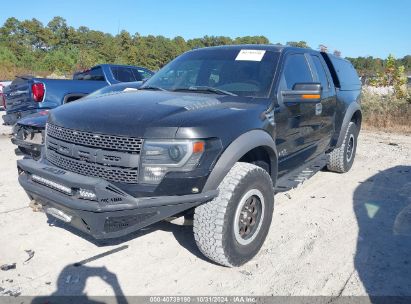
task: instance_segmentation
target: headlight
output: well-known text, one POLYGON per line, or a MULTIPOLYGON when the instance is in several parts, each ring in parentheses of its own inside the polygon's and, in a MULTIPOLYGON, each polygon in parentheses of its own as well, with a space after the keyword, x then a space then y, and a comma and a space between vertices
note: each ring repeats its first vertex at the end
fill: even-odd
POLYGON ((174 140, 170 141, 152 140, 145 140, 141 156, 140 177, 140 183, 153 184, 158 184, 168 171, 191 171, 198 165, 205 148, 205 142, 198 140, 174 140))

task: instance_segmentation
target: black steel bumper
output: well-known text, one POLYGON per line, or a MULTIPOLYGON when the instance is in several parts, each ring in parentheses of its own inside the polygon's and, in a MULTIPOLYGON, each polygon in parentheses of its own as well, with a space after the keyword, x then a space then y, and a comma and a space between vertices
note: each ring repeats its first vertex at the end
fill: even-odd
POLYGON ((41 150, 43 146, 42 144, 32 143, 16 137, 11 137, 11 142, 15 145, 17 145, 19 150, 20 150, 20 153, 27 154, 32 157, 36 159, 38 159, 39 158, 41 154, 41 150))
POLYGON ((46 212, 64 221, 97 239, 113 238, 123 236, 132 232, 210 200, 218 195, 218 191, 214 190, 203 193, 177 196, 145 197, 135 198, 108 182, 99 178, 89 177, 69 172, 48 164, 28 159, 24 159, 17 162, 19 171, 19 182, 28 195, 43 205, 46 212), (80 189, 84 189, 95 193, 96 197, 92 200, 80 198, 80 189), (41 183, 32 179, 33 175, 46 179, 41 183), (67 190, 63 191, 55 189, 62 187, 67 190), (71 193, 66 193, 69 188, 71 193))

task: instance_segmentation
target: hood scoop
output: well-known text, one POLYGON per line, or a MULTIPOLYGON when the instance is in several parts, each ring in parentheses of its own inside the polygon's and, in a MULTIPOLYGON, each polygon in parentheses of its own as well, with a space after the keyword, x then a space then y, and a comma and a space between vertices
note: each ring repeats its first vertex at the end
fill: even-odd
POLYGON ((159 103, 159 104, 179 107, 183 108, 189 111, 197 110, 214 106, 218 105, 221 103, 218 99, 206 97, 194 96, 182 96, 182 97, 170 99, 160 102, 159 103))

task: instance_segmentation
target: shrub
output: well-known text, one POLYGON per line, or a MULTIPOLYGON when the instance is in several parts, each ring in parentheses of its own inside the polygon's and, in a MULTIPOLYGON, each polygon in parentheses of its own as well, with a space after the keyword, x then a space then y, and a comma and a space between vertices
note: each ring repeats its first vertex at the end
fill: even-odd
POLYGON ((376 129, 383 131, 390 131, 411 133, 411 100, 404 98, 397 98, 395 93, 383 94, 379 94, 374 91, 364 87, 362 94, 362 101, 363 121, 365 128, 376 129))

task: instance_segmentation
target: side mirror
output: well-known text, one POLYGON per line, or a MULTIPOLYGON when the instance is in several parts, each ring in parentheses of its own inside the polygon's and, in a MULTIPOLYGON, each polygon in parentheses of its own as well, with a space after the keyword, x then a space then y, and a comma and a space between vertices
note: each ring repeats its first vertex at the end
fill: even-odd
POLYGON ((284 90, 281 92, 285 101, 292 102, 302 101, 307 102, 318 102, 321 100, 321 96, 322 88, 320 83, 296 83, 291 90, 284 90))
POLYGON ((293 91, 308 91, 319 94, 321 93, 321 84, 319 83, 295 83, 293 87, 293 91))

